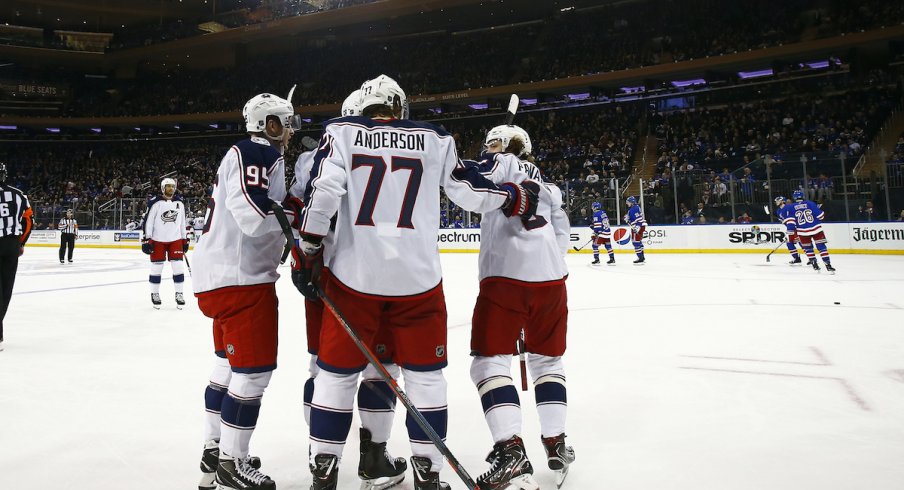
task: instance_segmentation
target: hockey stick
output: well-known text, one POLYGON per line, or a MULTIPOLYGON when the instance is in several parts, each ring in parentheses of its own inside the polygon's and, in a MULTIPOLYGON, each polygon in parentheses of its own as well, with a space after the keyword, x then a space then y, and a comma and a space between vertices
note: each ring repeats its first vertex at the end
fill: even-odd
POLYGON ((520 97, 516 94, 512 94, 509 103, 505 120, 505 125, 512 125, 514 118, 518 108, 520 101, 520 97))
POLYGON ((766 263, 770 262, 770 258, 773 253, 776 252, 779 247, 780 247, 787 242, 784 240, 778 243, 774 249, 766 256, 766 263))
POLYGON ((406 408, 417 424, 426 434, 447 460, 450 465, 469 490, 480 490, 473 479, 455 457, 423 415, 414 405, 385 367, 376 357, 372 350, 363 342, 355 330, 347 322, 330 298, 318 289, 319 295, 326 307, 341 325, 371 365, 375 367, 380 376, 406 408))
POLYGON ((278 203, 273 202, 271 209, 272 209, 277 220, 286 238, 286 243, 280 260, 280 264, 284 264, 294 245, 295 241, 290 225, 284 210, 278 203))
POLYGON ((527 375, 526 370, 526 356, 525 333, 524 329, 522 327, 520 334, 520 338, 516 342, 516 347, 519 357, 522 391, 528 391, 527 375))
POLYGON ((192 277, 192 272, 188 257, 186 252, 183 256, 184 262, 185 260, 186 267, 189 273, 189 276, 192 277))
POLYGON ((575 251, 579 251, 583 249, 593 241, 593 238, 591 238, 591 239, 580 247, 581 248, 576 247, 572 247, 575 251))

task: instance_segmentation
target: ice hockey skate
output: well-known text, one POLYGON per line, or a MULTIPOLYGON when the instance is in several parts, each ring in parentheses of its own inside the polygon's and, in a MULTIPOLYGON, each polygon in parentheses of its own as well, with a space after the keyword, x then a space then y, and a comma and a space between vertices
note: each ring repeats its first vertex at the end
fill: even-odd
MULTIPOLYGON (((202 473, 202 477, 199 483, 199 490, 212 490, 216 488, 215 478, 217 469, 219 462, 219 441, 215 440, 210 440, 205 443, 201 458, 200 467, 202 473)), ((261 468, 261 462, 260 458, 253 456, 249 456, 248 461, 251 466, 257 469, 261 468)))
POLYGON ((185 304, 183 293, 179 292, 175 293, 175 299, 177 306, 177 308, 181 310, 182 308, 185 304))
POLYGON ((795 256, 789 263, 789 265, 793 266, 797 266, 802 265, 802 261, 800 257, 801 256, 795 256))
POLYGON ((151 298, 152 304, 154 308, 159 310, 162 304, 162 302, 160 298, 159 293, 151 293, 151 298))
POLYGON ((814 270, 821 273, 821 269, 816 258, 812 258, 808 260, 808 265, 811 265, 814 270))
POLYGON ((403 481, 407 467, 407 463, 404 458, 392 458, 386 450, 386 442, 376 443, 372 441, 369 429, 360 428, 360 457, 358 471, 358 476, 362 479, 361 490, 383 490, 394 486, 403 481))
POLYGON ((611 257, 606 263, 606 265, 613 266, 614 266, 616 262, 615 261, 614 257, 611 257))
POLYGON ((338 478, 338 459, 335 455, 327 454, 319 454, 314 457, 314 462, 310 464, 310 470, 312 474, 313 481, 310 490, 336 490, 338 478))
POLYGON ((568 473, 570 464, 575 460, 575 454, 573 448, 565 445, 565 434, 541 439, 547 453, 548 463, 549 468, 555 472, 555 477, 557 488, 561 488, 568 473))
POLYGON ((643 265, 645 264, 645 260, 644 256, 641 255, 635 260, 633 262, 634 265, 643 265))
POLYGON ((431 471, 431 467, 432 463, 430 459, 425 457, 412 456, 411 460, 414 476, 414 490, 450 490, 451 488, 448 483, 440 481, 438 472, 431 471))
POLYGON ((835 274, 836 269, 832 266, 830 262, 825 262, 824 266, 825 264, 826 271, 833 275, 835 274))
POLYGON ((595 258, 591 263, 591 265, 600 265, 601 262, 600 262, 599 258, 595 258))
POLYGON ((276 483, 268 476, 262 473, 251 464, 251 458, 240 459, 236 458, 225 459, 221 458, 219 462, 215 476, 215 481, 217 490, 276 490, 276 483))
POLYGON ((486 461, 491 464, 490 469, 478 478, 477 482, 481 489, 492 490, 520 489, 525 490, 538 490, 539 486, 533 478, 533 468, 526 455, 526 451, 522 439, 516 435, 510 439, 495 444, 486 461))

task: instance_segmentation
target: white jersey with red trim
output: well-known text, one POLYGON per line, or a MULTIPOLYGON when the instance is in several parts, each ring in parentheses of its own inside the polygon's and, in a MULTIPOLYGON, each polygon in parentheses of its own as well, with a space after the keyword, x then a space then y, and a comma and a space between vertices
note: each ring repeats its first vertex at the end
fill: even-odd
POLYGON ((158 242, 175 242, 186 238, 186 220, 184 203, 178 198, 168 199, 158 196, 149 200, 143 223, 144 238, 158 242))
POLYGON ((491 277, 503 277, 528 282, 544 282, 564 279, 568 272, 563 256, 569 244, 570 227, 567 217, 562 209, 562 194, 557 187, 544 184, 539 170, 536 166, 509 153, 484 154, 479 166, 481 173, 494 183, 511 182, 526 185, 525 181, 529 180, 534 182, 539 195, 538 208, 535 216, 529 220, 523 221, 519 218, 508 218, 499 210, 492 210, 484 213, 481 222, 481 243, 479 259, 479 280, 491 277))
POLYGON ((198 241, 192 258, 193 268, 193 288, 196 293, 232 286, 254 285, 274 282, 280 277, 276 271, 286 239, 272 211, 272 205, 283 201, 286 195, 285 172, 283 159, 278 150, 266 139, 253 137, 231 147, 220 163, 205 218, 205 229, 198 241))
POLYGON ((509 193, 488 181, 475 170, 466 168, 459 160, 453 138, 443 130, 430 124, 406 120, 374 120, 363 117, 346 117, 332 120, 327 125, 314 159, 310 180, 305 191, 305 214, 301 224, 301 233, 325 237, 330 230, 330 220, 336 215, 336 240, 328 265, 335 278, 357 292, 373 295, 399 297, 419 294, 438 286, 442 276, 437 243, 440 211, 440 186, 444 188, 447 196, 466 210, 482 212, 501 207, 507 200, 509 193))

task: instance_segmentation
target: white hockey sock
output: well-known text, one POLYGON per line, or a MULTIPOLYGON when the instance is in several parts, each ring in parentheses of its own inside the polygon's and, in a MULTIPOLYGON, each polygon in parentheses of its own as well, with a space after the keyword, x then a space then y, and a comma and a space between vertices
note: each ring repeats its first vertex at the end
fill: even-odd
POLYGON ((160 288, 161 276, 164 264, 163 262, 151 262, 150 268, 149 281, 150 285, 151 293, 159 293, 160 288))
MULTIPOLYGON (((396 398, 389 386, 379 375, 374 367, 369 364, 362 374, 362 382, 359 386, 357 398, 357 404, 362 427, 370 431, 374 442, 379 443, 388 441, 391 433, 395 412, 396 398)), ((393 378, 398 379, 401 371, 397 364, 386 364, 385 367, 393 378)))
POLYGON ((226 455, 238 458, 244 458, 248 456, 250 440, 257 421, 261 405, 261 399, 272 375, 272 371, 261 373, 233 373, 230 380, 228 392, 224 398, 221 413, 221 432, 220 445, 221 455, 226 455))
MULTIPOLYGON (((412 402, 444 442, 446 438, 448 418, 447 399, 447 384, 441 370, 429 371, 415 371, 402 369, 407 394, 412 402)), ((444 463, 442 454, 410 415, 405 418, 413 455, 429 458, 432 464, 432 471, 440 472, 444 463)))
POLYGON ((215 364, 211 374, 209 384, 205 391, 204 440, 220 440, 221 420, 221 410, 223 399, 226 394, 231 378, 231 371, 229 363, 227 359, 216 356, 215 364))
POLYGON ((318 356, 316 355, 312 355, 309 364, 309 371, 310 377, 306 381, 303 389, 304 417, 306 424, 310 429, 311 421, 311 406, 314 390, 314 380, 320 370, 319 366, 316 364, 318 356))
POLYGON ((565 432, 565 426, 567 411, 567 395, 565 383, 564 368, 561 357, 552 357, 533 354, 529 354, 528 364, 534 383, 535 396, 541 429, 541 436, 546 437, 556 436, 565 432))
POLYGON ((514 385, 510 370, 511 362, 511 355, 500 355, 488 357, 473 357, 470 373, 472 380, 477 387, 486 420, 492 436, 494 443, 504 441, 521 432, 522 420, 522 415, 518 393, 514 385))
POLYGON ((173 260, 169 262, 172 269, 175 292, 179 293, 183 292, 184 280, 184 262, 181 260, 173 260))
POLYGON ((311 463, 317 454, 335 454, 341 461, 342 452, 352 423, 354 400, 359 374, 342 374, 330 372, 321 369, 315 378, 310 419, 310 451, 311 463))

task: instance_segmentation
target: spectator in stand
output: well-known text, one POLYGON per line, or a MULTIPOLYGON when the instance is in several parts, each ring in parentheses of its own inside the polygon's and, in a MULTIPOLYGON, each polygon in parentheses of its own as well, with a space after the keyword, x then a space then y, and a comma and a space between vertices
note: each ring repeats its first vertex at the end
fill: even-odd
POLYGON ((703 225, 708 224, 707 221, 706 217, 703 215, 699 215, 698 218, 697 224, 703 225))
POLYGON ((740 188, 742 197, 746 203, 750 203, 753 199, 754 185, 756 180, 752 173, 752 171, 749 167, 745 167, 743 171, 743 175, 740 180, 740 188))
POLYGON ((697 209, 695 213, 697 217, 703 216, 705 213, 705 206, 703 202, 701 202, 697 204, 697 209))
POLYGON ((832 194, 834 186, 831 178, 827 177, 825 173, 820 173, 817 183, 818 194, 817 194, 818 200, 822 202, 832 200, 832 194))
POLYGON ((740 217, 737 218, 737 223, 746 224, 748 224, 752 222, 751 218, 747 212, 743 212, 740 217))
POLYGON ((715 201, 716 205, 722 205, 727 204, 727 186, 723 180, 720 177, 716 176, 713 181, 713 192, 715 196, 715 201))
POLYGON ((873 200, 867 200, 865 206, 858 207, 858 212, 860 221, 872 222, 879 220, 878 211, 874 207, 873 200))
POLYGON ((695 224, 695 219, 692 213, 689 210, 684 213, 681 222, 682 225, 691 225, 695 224))

